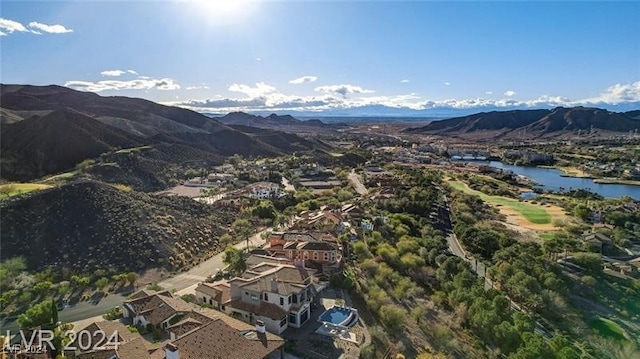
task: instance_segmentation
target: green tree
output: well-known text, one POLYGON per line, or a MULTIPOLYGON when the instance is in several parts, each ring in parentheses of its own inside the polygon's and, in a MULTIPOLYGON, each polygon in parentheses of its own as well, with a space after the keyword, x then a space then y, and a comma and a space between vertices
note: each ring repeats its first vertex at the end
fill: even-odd
POLYGON ((232 243, 233 239, 228 233, 226 233, 219 237, 218 242, 221 247, 225 247, 230 244, 232 243))
POLYGON ((35 291, 38 296, 46 294, 51 287, 53 282, 49 281, 43 281, 35 284, 33 287, 34 293, 35 291))
POLYGON ((238 218, 233 222, 231 227, 234 233, 241 239, 246 240, 247 252, 248 250, 250 237, 253 232, 253 229, 250 223, 247 219, 242 219, 238 218))
POLYGON ((532 359, 549 358, 553 358, 554 356, 549 347, 542 336, 530 332, 526 332, 522 334, 522 339, 523 345, 520 346, 517 351, 507 357, 510 359, 532 359))
POLYGON ((603 261, 601 255, 597 253, 576 253, 573 259, 575 263, 591 273, 596 274, 602 273, 603 269, 603 261))
POLYGON ((138 274, 134 272, 130 272, 126 274, 127 282, 133 285, 138 278, 138 274))
POLYGON ((404 324, 406 313, 402 308, 396 305, 392 304, 385 304, 379 309, 380 318, 387 328, 394 330, 400 330, 404 324))
POLYGON ((497 344, 500 348, 503 353, 508 354, 515 351, 520 346, 521 340, 520 335, 515 327, 511 323, 504 321, 495 327, 494 334, 495 339, 497 344))
POLYGON ((57 324, 59 320, 58 313, 58 309, 56 304, 54 300, 51 300, 50 309, 51 310, 52 324, 56 325, 57 324))
POLYGON ((223 256, 223 263, 227 264, 231 272, 237 275, 245 271, 246 269, 246 261, 247 257, 246 253, 232 246, 230 246, 225 249, 223 256))
POLYGON ((37 304, 33 306, 25 312, 18 316, 17 322, 22 329, 29 329, 45 325, 51 325, 54 319, 52 310, 51 309, 53 300, 48 300, 37 304))
POLYGON ((109 283, 109 279, 105 277, 101 277, 101 278, 97 280, 94 284, 97 289, 102 289, 108 285, 109 283))
POLYGON ((582 204, 579 204, 575 206, 573 210, 573 214, 577 217, 581 218, 582 220, 586 221, 590 219, 591 211, 586 205, 582 204))
POLYGON ((252 214, 257 217, 263 219, 273 219, 277 216, 277 212, 273 205, 271 201, 266 200, 262 200, 257 206, 252 209, 252 214))

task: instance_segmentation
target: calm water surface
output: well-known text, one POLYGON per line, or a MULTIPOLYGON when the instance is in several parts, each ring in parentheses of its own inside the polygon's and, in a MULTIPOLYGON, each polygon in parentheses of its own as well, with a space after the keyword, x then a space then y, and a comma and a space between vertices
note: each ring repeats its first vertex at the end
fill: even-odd
POLYGON ((619 198, 623 196, 628 196, 640 201, 640 186, 636 186, 619 184, 602 184, 594 183, 592 179, 569 177, 561 177, 562 171, 555 169, 532 167, 528 167, 511 165, 496 161, 492 161, 488 164, 493 167, 509 170, 518 175, 526 176, 539 184, 545 189, 550 189, 556 191, 574 189, 585 189, 609 198, 619 198))

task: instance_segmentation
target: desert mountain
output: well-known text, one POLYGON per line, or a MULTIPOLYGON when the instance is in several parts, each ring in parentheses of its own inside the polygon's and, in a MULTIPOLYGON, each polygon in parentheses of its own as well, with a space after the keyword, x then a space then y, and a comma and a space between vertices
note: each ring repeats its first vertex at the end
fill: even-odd
POLYGON ((227 125, 245 126, 266 129, 280 130, 288 132, 309 131, 329 130, 342 127, 342 124, 326 124, 317 119, 304 121, 297 119, 290 115, 284 115, 270 114, 267 116, 254 115, 241 112, 233 112, 221 117, 212 117, 216 120, 227 125))
MULTIPOLYGON (((26 181, 62 171, 71 170, 81 160, 100 157, 97 165, 103 165, 106 161, 112 168, 92 168, 91 173, 107 177, 97 177, 104 180, 119 179, 120 183, 132 185, 137 189, 156 190, 166 186, 164 172, 171 168, 195 161, 202 163, 221 163, 226 156, 237 154, 245 156, 275 156, 290 152, 293 148, 297 151, 309 151, 315 149, 317 144, 294 134, 283 134, 275 131, 268 136, 257 135, 252 128, 234 128, 199 113, 181 108, 166 106, 145 100, 119 96, 105 97, 93 93, 81 92, 58 86, 0 85, 0 106, 2 141, 1 174, 4 179, 26 181), (145 151, 127 152, 130 156, 111 156, 107 162, 104 157, 117 151, 146 146, 145 151), (131 167, 131 156, 137 157, 139 167, 131 167), (274 140, 273 136, 286 138, 287 142, 274 140)), ((301 122, 283 115, 285 122, 301 122)))
POLYGON ((226 232, 226 228, 233 220, 234 212, 203 204, 184 197, 170 197, 154 196, 136 192, 125 192, 103 183, 91 181, 80 181, 25 196, 19 196, 0 202, 2 240, 0 244, 3 257, 25 256, 29 263, 29 267, 41 269, 48 266, 54 266, 57 272, 64 268, 71 271, 88 273, 98 268, 109 271, 138 270, 144 268, 176 264, 202 255, 216 246, 215 239, 226 232))
POLYGON ((640 121, 629 115, 634 112, 622 113, 612 112, 596 108, 587 108, 583 107, 567 108, 560 107, 550 110, 530 110, 496 111, 432 122, 422 127, 408 129, 404 132, 411 133, 436 134, 467 134, 481 132, 492 133, 501 137, 520 136, 524 133, 532 137, 549 136, 581 130, 589 131, 593 129, 610 132, 627 132, 640 128, 640 121))
POLYGON ((101 154, 119 148, 137 147, 143 144, 145 140, 120 129, 106 125, 88 116, 76 111, 68 109, 55 110, 44 116, 33 116, 25 120, 2 126, 1 141, 2 158, 0 163, 2 175, 12 179, 26 180, 49 173, 55 173, 71 168, 83 160, 89 158, 97 157, 101 154))

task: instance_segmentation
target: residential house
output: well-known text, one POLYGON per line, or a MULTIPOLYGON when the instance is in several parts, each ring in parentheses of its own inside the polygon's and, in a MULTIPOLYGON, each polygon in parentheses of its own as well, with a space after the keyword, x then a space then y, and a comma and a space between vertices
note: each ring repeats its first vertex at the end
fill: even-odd
POLYGON ((613 244, 613 240, 607 236, 601 233, 595 232, 586 233, 582 238, 585 243, 589 244, 592 248, 597 249, 601 254, 607 247, 611 247, 613 244))
POLYGON ((266 249, 272 252, 280 253, 291 260, 305 261, 311 260, 320 265, 338 265, 340 261, 339 248, 334 237, 326 234, 317 234, 313 235, 305 232, 273 232, 269 238, 269 247, 266 249))
POLYGON ((239 277, 232 278, 225 283, 220 282, 199 284, 196 290, 196 296, 200 302, 208 303, 233 317, 252 324, 259 322, 264 323, 267 331, 276 334, 280 334, 288 327, 300 328, 310 317, 310 304, 314 297, 317 289, 312 281, 311 271, 304 268, 291 265, 264 262, 250 268, 239 277))
POLYGON ((69 347, 78 348, 74 351, 66 351, 64 356, 79 359, 107 358, 112 359, 149 359, 151 353, 158 349, 158 346, 144 339, 140 334, 130 332, 126 326, 119 322, 105 321, 91 323, 77 333, 87 333, 87 335, 78 336, 74 342, 70 343, 69 347), (94 345, 86 345, 89 344, 94 344, 92 341, 86 342, 87 338, 103 341, 94 345))
POLYGON ((302 215, 302 219, 295 224, 292 228, 297 229, 327 231, 338 231, 344 229, 343 219, 341 215, 338 211, 326 210, 314 212, 308 212, 304 215, 302 215))
POLYGON ((85 353, 84 359, 97 358, 166 359, 239 358, 283 358, 283 339, 271 333, 266 333, 264 326, 253 326, 228 316, 224 313, 201 307, 193 303, 188 303, 179 298, 175 298, 165 292, 138 292, 124 304, 126 318, 131 320, 144 315, 145 319, 171 317, 170 324, 164 327, 163 322, 155 328, 162 328, 166 340, 159 345, 155 343, 149 343, 137 334, 130 333, 127 328, 118 323, 106 322, 107 324, 95 323, 87 328, 94 326, 108 334, 114 332, 114 326, 121 326, 115 329, 124 343, 115 348, 105 347, 105 351, 85 353), (173 312, 167 313, 167 308, 173 308, 173 312), (132 317, 132 313, 139 315, 132 317), (140 313, 134 312, 139 309, 140 313))
POLYGON ((253 198, 262 199, 278 198, 284 195, 281 185, 269 182, 257 182, 259 183, 252 184, 246 187, 246 192, 248 196, 253 198))
POLYGON ((123 304, 124 313, 123 317, 131 320, 132 325, 141 325, 146 326, 150 324, 159 329, 166 329, 175 317, 192 309, 191 305, 179 298, 173 297, 173 295, 167 291, 163 291, 148 295, 141 294, 135 298, 126 300, 123 304))

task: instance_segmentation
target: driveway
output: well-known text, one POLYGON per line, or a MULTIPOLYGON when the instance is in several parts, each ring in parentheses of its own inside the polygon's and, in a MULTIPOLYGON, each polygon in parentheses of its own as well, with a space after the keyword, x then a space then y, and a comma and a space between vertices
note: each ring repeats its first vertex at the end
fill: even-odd
POLYGON ((352 169, 348 175, 348 179, 350 180, 354 187, 357 193, 361 195, 362 196, 364 196, 368 194, 368 190, 366 188, 362 183, 359 175, 355 173, 355 169, 352 169))

